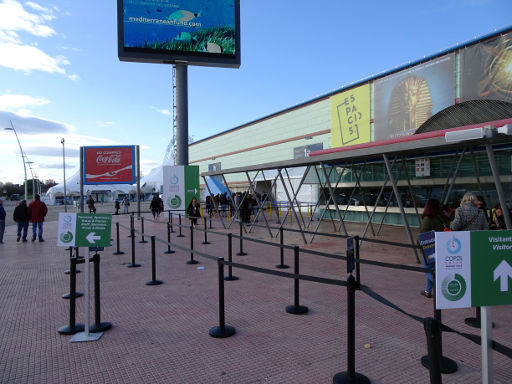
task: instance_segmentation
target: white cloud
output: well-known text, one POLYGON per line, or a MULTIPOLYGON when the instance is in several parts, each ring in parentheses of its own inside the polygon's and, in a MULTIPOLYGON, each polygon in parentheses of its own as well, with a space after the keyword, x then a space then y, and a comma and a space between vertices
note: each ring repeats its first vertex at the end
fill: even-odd
POLYGON ((70 134, 74 132, 75 128, 67 124, 33 116, 23 116, 10 112, 4 111, 0 111, 0 127, 9 127, 11 121, 14 126, 18 135, 29 134, 29 135, 40 134, 70 134))
POLYGON ((173 113, 170 110, 166 109, 159 109, 153 106, 150 108, 161 114, 166 115, 170 115, 173 113))
POLYGON ((96 124, 100 127, 104 128, 113 126, 114 124, 114 122, 110 121, 106 121, 104 122, 96 122, 96 124))
POLYGON ((25 116, 27 111, 20 108, 22 108, 45 105, 51 102, 45 98, 35 98, 31 96, 26 95, 14 94, 6 94, 4 95, 0 95, 0 110, 7 110, 12 111, 14 110, 18 112, 23 111, 25 116))
MULTIPOLYGON (((56 35, 56 31, 48 25, 48 22, 54 19, 53 9, 41 6, 33 2, 28 2, 24 4, 34 12, 27 11, 19 1, 13 0, 4 0, 0 4, 0 65, 9 68, 26 72, 37 71, 67 75, 64 66, 69 65, 69 61, 63 56, 56 56, 54 57, 37 47, 36 42, 24 42, 19 33, 27 33, 38 38, 45 38, 56 35)), ((69 78, 74 81, 78 80, 78 75, 70 75, 69 78)))

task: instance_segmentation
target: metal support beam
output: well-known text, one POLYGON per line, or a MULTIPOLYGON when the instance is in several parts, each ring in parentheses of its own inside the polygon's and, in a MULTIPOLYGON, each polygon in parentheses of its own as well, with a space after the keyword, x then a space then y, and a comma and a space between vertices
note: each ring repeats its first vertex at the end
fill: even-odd
POLYGON ((507 229, 512 229, 512 227, 509 209, 507 208, 505 196, 502 184, 500 179, 499 170, 496 163, 492 145, 489 143, 487 141, 485 145, 494 180, 500 204, 504 217, 507 229))
MULTIPOLYGON (((383 157, 389 177, 393 187, 393 189, 401 214, 411 245, 414 246, 416 245, 416 242, 413 237, 407 219, 398 189, 397 182, 393 177, 392 170, 387 154, 383 154, 383 157)), ((421 263, 416 248, 414 247, 413 250, 417 263, 421 263)))
POLYGON ((293 208, 293 204, 289 194, 288 189, 285 184, 284 179, 281 172, 281 169, 278 169, 279 176, 283 185, 284 190, 289 202, 292 206, 292 214, 294 215, 301 234, 303 238, 305 244, 307 244, 307 241, 303 231, 303 229, 301 225, 298 217, 294 209, 293 208))

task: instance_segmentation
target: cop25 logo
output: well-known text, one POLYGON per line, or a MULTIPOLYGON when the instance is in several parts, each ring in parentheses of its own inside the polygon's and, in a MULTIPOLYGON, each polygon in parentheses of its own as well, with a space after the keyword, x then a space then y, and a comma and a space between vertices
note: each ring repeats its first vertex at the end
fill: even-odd
POLYGON ((448 300, 453 301, 458 301, 463 297, 466 292, 467 284, 464 278, 460 274, 454 273, 456 274, 450 274, 443 279, 441 286, 442 293, 444 297, 448 300))
POLYGON ((461 244, 460 240, 455 237, 455 235, 453 235, 451 239, 446 243, 446 249, 449 253, 453 255, 459 253, 461 249, 461 244))

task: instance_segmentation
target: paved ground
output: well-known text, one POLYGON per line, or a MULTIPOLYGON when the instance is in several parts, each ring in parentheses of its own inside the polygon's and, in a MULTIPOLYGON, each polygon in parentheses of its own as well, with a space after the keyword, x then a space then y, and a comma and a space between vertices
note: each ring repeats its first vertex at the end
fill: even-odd
MULTIPOLYGON (((46 243, 15 243, 15 226, 7 226, 5 241, 0 250, 0 383, 331 383, 334 374, 346 370, 346 288, 306 281, 300 282, 300 304, 310 308, 307 315, 290 315, 284 309, 293 302, 293 280, 234 267, 233 273, 239 280, 225 282, 226 323, 236 329, 236 335, 223 339, 210 338, 208 329, 219 324, 218 303, 218 269, 215 261, 196 255, 197 265, 186 264, 190 254, 183 250, 167 256, 165 243, 156 242, 157 278, 165 281, 162 285, 148 286, 144 283, 151 279, 150 244, 136 243, 136 262, 141 263, 141 268, 126 268, 131 258, 129 233, 122 227, 120 238, 123 255, 113 255, 114 246, 101 254, 101 320, 112 322, 113 327, 96 342, 70 343, 70 336, 60 335, 56 329, 68 323, 69 301, 60 297, 69 290, 69 277, 62 272, 69 267, 69 253, 56 245, 56 207, 50 207, 50 221, 45 224, 46 243)), ((426 339, 423 324, 381 303, 359 290, 356 295, 356 371, 367 376, 374 383, 429 383, 429 374, 419 361, 426 352, 426 339)), ((361 282, 408 313, 422 317, 432 316, 432 301, 419 295, 424 283, 423 273, 362 265, 361 282)), ((455 374, 443 375, 443 383, 481 383, 480 346, 455 333, 443 333, 443 353, 457 362, 459 369, 455 374)), ((301 274, 345 280, 345 263, 339 260, 301 253, 301 274)), ((279 261, 279 250, 263 244, 244 242, 245 256, 234 256, 235 262, 274 270, 279 261)), ((416 266, 411 250, 366 243, 361 248, 362 258, 416 266)), ((494 339, 512 349, 512 306, 493 307, 494 339)), ((443 311, 443 323, 461 332, 479 335, 479 330, 465 325, 464 318, 475 315, 473 309, 443 311)), ((203 233, 196 233, 194 249, 215 256, 227 256, 226 236, 209 234, 210 245, 202 245, 203 233)), ((512 360, 494 351, 495 383, 512 384, 512 360)), ((318 237, 308 249, 339 254, 345 250, 344 240, 318 237)), ((166 219, 160 218, 156 223, 145 219, 145 231, 166 240, 166 219)), ((406 242, 403 228, 384 227, 379 238, 406 242)), ((172 233, 172 243, 186 247, 191 243, 188 229, 182 239, 172 233)), ((77 321, 83 322, 85 317, 85 299, 77 298, 77 321)), ((298 234, 285 233, 285 243, 303 245, 298 234)), ((257 229, 250 236, 269 241, 267 231, 257 229)), ((84 291, 84 264, 77 278, 78 290, 84 291)), ((351 234, 361 234, 362 225, 350 225, 351 234)), ((128 216, 114 216, 124 227, 129 224, 128 216)), ((293 265, 292 252, 286 250, 285 263, 293 265)), ((214 230, 227 233, 218 222, 214 222, 214 230)), ((327 222, 321 229, 328 232, 333 227, 327 222)), ((238 252, 238 239, 233 244, 234 253, 238 252)), ((238 226, 230 230, 237 235, 238 226)))

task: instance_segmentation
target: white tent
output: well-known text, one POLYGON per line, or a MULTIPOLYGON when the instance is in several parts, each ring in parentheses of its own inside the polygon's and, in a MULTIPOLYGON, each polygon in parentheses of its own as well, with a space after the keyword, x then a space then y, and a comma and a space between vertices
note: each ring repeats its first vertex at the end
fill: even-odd
MULTIPOLYGON (((136 185, 122 184, 101 184, 97 185, 84 185, 84 196, 92 195, 95 200, 98 201, 111 202, 128 194, 136 194, 136 185)), ((66 180, 66 194, 69 200, 79 200, 80 192, 80 173, 79 171, 66 180)), ((49 204, 54 205, 59 204, 63 204, 64 198, 64 183, 60 183, 52 187, 47 191, 46 195, 49 199, 49 204)))
MULTIPOLYGON (((84 196, 92 195, 96 201, 111 202, 123 197, 127 194, 132 195, 136 195, 137 189, 136 184, 131 185, 127 184, 101 184, 97 185, 84 185, 84 196)), ((142 178, 140 183, 141 187, 141 195, 144 199, 155 193, 162 193, 163 189, 163 174, 162 165, 151 170, 148 175, 142 178)), ((66 180, 66 193, 69 200, 79 200, 80 192, 80 174, 78 172, 66 180)), ((53 205, 58 204, 63 204, 64 194, 64 183, 61 183, 49 189, 46 194, 49 199, 49 204, 53 205)))

